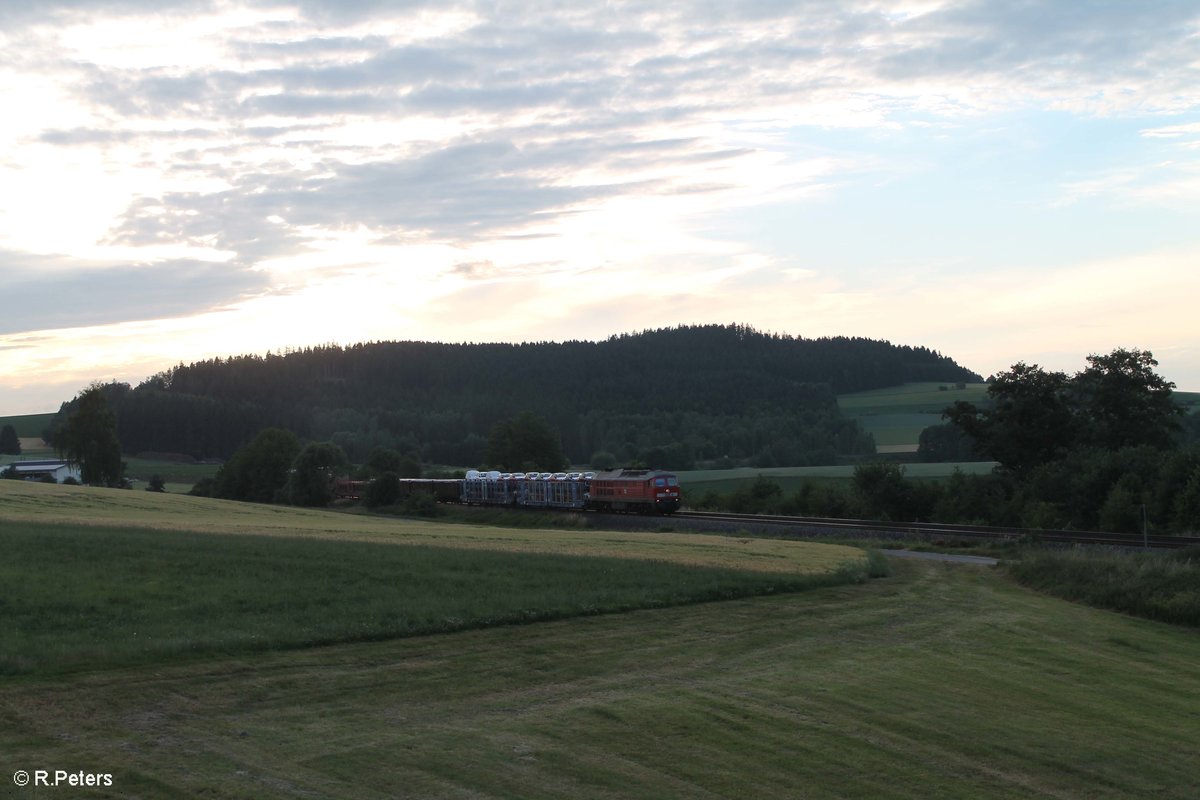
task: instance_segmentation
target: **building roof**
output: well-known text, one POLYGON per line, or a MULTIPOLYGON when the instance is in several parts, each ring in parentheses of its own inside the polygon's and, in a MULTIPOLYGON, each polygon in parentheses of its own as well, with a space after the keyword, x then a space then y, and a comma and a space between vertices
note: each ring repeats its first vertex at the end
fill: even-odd
POLYGON ((6 469, 10 467, 14 469, 19 473, 51 472, 70 467, 68 462, 61 460, 40 460, 38 461, 15 461, 1 467, 6 469))

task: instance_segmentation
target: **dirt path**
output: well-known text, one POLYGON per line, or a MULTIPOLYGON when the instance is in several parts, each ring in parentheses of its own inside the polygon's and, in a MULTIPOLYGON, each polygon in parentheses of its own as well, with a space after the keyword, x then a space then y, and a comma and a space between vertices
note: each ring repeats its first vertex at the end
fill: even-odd
POLYGON ((962 563, 984 566, 994 566, 999 563, 998 559, 989 557, 966 555, 960 555, 902 550, 884 549, 879 551, 890 557, 907 558, 962 563))

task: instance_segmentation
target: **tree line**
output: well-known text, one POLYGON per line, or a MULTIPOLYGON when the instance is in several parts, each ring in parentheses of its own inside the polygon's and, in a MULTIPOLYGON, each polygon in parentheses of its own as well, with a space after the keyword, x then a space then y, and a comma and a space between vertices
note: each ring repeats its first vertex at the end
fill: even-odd
MULTIPOLYGON (((172 368, 138 385, 110 384, 103 388, 125 453, 170 452, 225 460, 267 427, 289 430, 302 440, 335 442, 352 462, 361 463, 376 447, 414 454, 424 463, 480 465, 486 462, 488 437, 494 427, 527 411, 548 422, 570 463, 588 463, 597 452, 627 463, 638 460, 656 467, 684 469, 703 464, 778 466, 834 463, 839 455, 873 453, 873 439, 837 410, 836 394, 923 380, 956 382, 981 378, 934 351, 860 338, 805 339, 760 332, 746 326, 688 326, 615 336, 603 342, 500 344, 450 344, 419 342, 383 342, 310 348, 287 353, 212 359, 172 368)), ((60 429, 74 409, 74 401, 63 405, 55 424, 60 429)))
POLYGON ((713 493, 691 499, 695 505, 746 512, 763 511, 837 517, 995 525, 1037 529, 1066 529, 1164 533, 1200 532, 1200 414, 1187 415, 1174 397, 1174 385, 1155 373, 1157 362, 1149 351, 1118 349, 1109 354, 1088 356, 1087 367, 1072 376, 1021 362, 989 379, 987 403, 977 405, 960 401, 947 408, 937 436, 923 437, 922 446, 952 449, 964 446, 982 459, 996 461, 995 471, 986 475, 955 474, 945 482, 908 479, 902 465, 878 463, 858 466, 850 486, 804 484, 789 495, 775 482, 762 478, 724 497, 713 493))

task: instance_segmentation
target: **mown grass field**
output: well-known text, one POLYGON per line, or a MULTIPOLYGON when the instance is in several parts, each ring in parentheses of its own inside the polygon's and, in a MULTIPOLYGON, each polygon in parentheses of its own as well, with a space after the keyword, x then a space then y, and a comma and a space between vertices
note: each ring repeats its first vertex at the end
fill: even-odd
POLYGON ((1200 639, 1191 631, 1078 606, 1018 588, 995 570, 916 562, 898 564, 894 576, 857 586, 378 642, 103 670, 58 677, 0 679, 0 766, 7 770, 43 768, 113 773, 113 788, 69 796, 160 798, 465 798, 1195 798, 1200 788, 1200 639))

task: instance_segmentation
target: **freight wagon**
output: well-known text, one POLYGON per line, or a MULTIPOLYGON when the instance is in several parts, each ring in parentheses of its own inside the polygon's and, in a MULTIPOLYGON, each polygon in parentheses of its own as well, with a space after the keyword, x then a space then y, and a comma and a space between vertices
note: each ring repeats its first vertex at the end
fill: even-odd
MULTIPOLYGON (((623 512, 669 514, 681 508, 681 492, 677 477, 671 472, 641 469, 619 469, 594 473, 504 473, 497 471, 469 471, 464 479, 400 479, 401 499, 417 494, 430 494, 436 501, 479 505, 623 512)), ((359 497, 364 488, 361 482, 345 482, 340 497, 359 497)))

